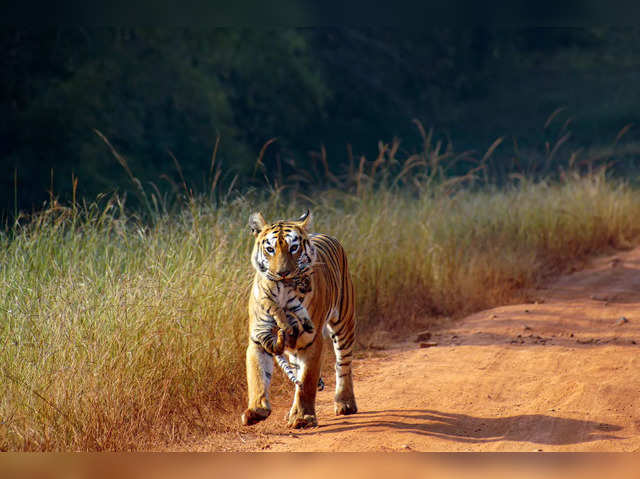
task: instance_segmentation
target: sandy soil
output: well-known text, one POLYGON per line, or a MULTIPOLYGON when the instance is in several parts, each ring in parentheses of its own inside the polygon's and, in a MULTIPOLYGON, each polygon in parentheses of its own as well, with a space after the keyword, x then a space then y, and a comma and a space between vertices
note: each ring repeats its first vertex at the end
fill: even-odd
POLYGON ((529 304, 501 307, 475 314, 445 329, 431 331, 404 344, 392 344, 372 357, 356 361, 354 374, 359 413, 348 417, 333 416, 332 384, 319 394, 317 404, 319 428, 293 432, 285 427, 283 418, 289 406, 290 397, 276 400, 273 415, 262 424, 233 433, 212 436, 206 441, 181 448, 190 450, 293 451, 640 451, 640 253, 639 249, 595 260, 587 269, 564 277, 533 293, 536 300, 529 304))

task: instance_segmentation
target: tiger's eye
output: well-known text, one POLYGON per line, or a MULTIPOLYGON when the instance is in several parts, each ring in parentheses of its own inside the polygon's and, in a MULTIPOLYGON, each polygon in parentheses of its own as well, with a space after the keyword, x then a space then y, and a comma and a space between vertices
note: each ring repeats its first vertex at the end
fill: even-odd
POLYGON ((266 249, 268 253, 273 254, 275 251, 273 247, 269 246, 266 249))

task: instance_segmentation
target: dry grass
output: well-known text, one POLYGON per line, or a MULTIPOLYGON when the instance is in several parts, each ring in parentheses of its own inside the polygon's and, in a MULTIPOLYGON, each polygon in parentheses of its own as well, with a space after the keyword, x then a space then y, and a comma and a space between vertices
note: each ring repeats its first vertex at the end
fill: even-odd
POLYGON ((55 205, 0 238, 0 439, 0 450, 140 450, 161 442, 180 441, 215 430, 234 428, 237 409, 245 394, 243 354, 246 337, 246 302, 251 279, 249 255, 252 240, 246 226, 249 213, 260 209, 268 219, 296 217, 311 203, 315 230, 335 235, 346 247, 357 291, 360 332, 365 335, 379 328, 405 332, 416 318, 432 315, 456 316, 513 299, 523 288, 589 254, 629 246, 640 234, 640 192, 621 182, 607 179, 604 173, 569 176, 553 182, 516 180, 504 188, 463 189, 461 184, 475 180, 473 174, 446 182, 437 163, 450 153, 431 150, 398 164, 393 176, 392 148, 381 149, 383 161, 354 169, 345 180, 334 176, 335 183, 350 181, 349 194, 330 189, 309 199, 284 197, 280 190, 234 197, 214 207, 204 199, 188 198, 180 214, 157 214, 150 224, 128 215, 117 199, 67 208, 55 205))

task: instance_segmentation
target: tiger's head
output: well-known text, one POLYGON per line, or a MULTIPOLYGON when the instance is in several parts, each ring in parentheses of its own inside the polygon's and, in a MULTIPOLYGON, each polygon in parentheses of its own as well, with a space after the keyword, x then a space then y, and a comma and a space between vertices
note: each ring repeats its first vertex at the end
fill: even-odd
POLYGON ((308 237, 308 229, 310 222, 310 217, 308 209, 299 219, 290 221, 281 221, 268 225, 261 213, 253 213, 249 219, 249 226, 255 238, 251 261, 254 269, 269 280, 276 281, 293 278, 302 273, 310 267, 315 257, 315 251, 308 237))

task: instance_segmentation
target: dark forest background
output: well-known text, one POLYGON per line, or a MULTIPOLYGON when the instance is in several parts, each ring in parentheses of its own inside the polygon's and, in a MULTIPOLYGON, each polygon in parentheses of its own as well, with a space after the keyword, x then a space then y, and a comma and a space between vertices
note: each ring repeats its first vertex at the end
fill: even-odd
MULTIPOLYGON (((5 29, 0 32, 0 216, 7 219, 16 210, 30 211, 41 208, 52 196, 67 202, 72 196, 73 178, 77 178, 77 197, 95 198, 98 193, 130 193, 135 186, 95 130, 101 132, 126 159, 132 172, 145 185, 169 194, 185 182, 195 192, 207 192, 212 180, 211 159, 219 137, 215 168, 220 168, 219 185, 244 187, 264 184, 263 172, 254 165, 267 140, 278 138, 265 149, 262 160, 268 173, 276 172, 285 178, 312 166, 324 146, 329 167, 338 172, 358 157, 376 158, 379 142, 399 138, 402 152, 418 151, 424 146, 414 118, 457 151, 485 151, 498 136, 506 139, 493 155, 493 162, 520 166, 524 160, 534 163, 546 145, 571 132, 562 145, 565 158, 572 149, 612 145, 625 125, 625 142, 638 140, 636 125, 640 108, 640 29, 601 28, 431 29, 418 32, 372 28, 263 29, 259 30, 218 29, 75 28, 5 29), (554 122, 544 125, 555 110, 554 122)), ((461 174, 469 165, 462 163, 451 174, 461 174)), ((313 180, 298 187, 314 188, 313 180)), ((134 195, 126 203, 135 205, 134 195)))

